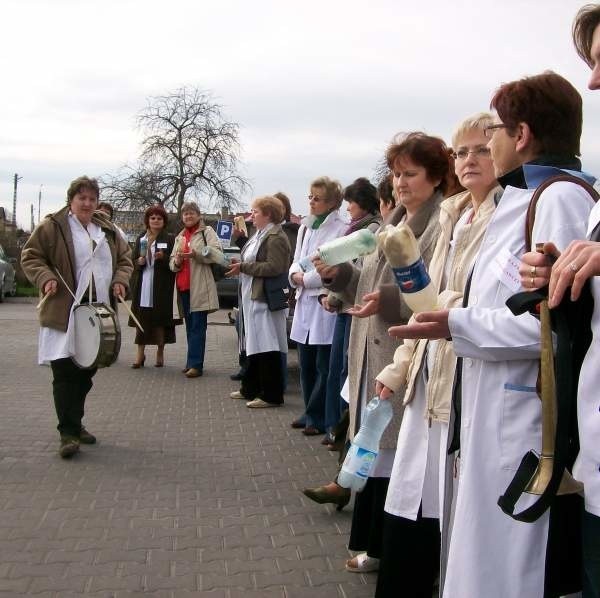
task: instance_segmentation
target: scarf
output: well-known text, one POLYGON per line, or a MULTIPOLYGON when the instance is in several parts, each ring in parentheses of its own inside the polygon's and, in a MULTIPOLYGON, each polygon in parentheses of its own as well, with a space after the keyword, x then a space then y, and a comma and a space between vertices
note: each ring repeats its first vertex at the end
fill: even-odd
POLYGON ((344 234, 346 236, 358 230, 365 228, 372 222, 378 219, 379 214, 368 213, 364 216, 360 218, 351 220, 349 225, 344 234))

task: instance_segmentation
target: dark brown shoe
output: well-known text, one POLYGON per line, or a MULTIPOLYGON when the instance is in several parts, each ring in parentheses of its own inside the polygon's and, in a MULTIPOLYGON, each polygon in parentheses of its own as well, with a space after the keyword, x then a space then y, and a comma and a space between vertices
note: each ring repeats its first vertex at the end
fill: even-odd
POLYGON ((304 495, 315 502, 322 504, 336 504, 336 511, 340 511, 349 503, 351 496, 351 490, 340 486, 336 484, 336 491, 324 486, 313 488, 307 488, 302 491, 304 495))
POLYGON ((70 458, 74 455, 79 451, 80 443, 79 439, 75 437, 71 436, 61 436, 60 443, 59 451, 59 455, 64 459, 70 458))
POLYGON ((324 434, 324 431, 322 431, 312 426, 307 426, 303 429, 302 433, 306 436, 315 436, 324 434))
POLYGON ((81 444, 94 444, 97 442, 97 438, 83 427, 82 427, 79 440, 81 444))
POLYGON ((292 421, 292 423, 290 424, 292 428, 297 429, 304 429, 306 426, 305 422, 299 419, 292 421))

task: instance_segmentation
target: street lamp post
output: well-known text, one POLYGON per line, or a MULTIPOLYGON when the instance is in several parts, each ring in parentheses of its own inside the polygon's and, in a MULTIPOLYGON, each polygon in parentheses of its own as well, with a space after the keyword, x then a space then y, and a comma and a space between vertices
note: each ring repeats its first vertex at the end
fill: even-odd
POLYGON ((42 190, 43 184, 40 184, 40 186, 38 196, 38 225, 41 220, 41 204, 42 190))

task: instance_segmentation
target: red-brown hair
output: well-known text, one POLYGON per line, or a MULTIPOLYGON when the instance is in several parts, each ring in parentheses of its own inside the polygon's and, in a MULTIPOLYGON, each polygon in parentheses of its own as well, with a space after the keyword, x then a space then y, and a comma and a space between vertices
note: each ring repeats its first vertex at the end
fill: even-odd
POLYGON ((158 215, 162 217, 164 224, 164 228, 166 228, 168 221, 168 215, 166 211, 162 205, 157 204, 147 208, 144 214, 144 225, 149 228, 149 220, 152 215, 158 215))
POLYGON ((422 132, 412 132, 402 137, 397 137, 388 148, 385 155, 388 167, 392 171, 398 159, 408 157, 412 162, 426 169, 428 181, 433 182, 437 180, 441 181, 435 189, 445 194, 447 183, 447 177, 449 169, 449 150, 443 140, 437 137, 429 136, 422 132))
POLYGON ((513 133, 518 124, 523 122, 528 125, 537 144, 537 151, 541 154, 571 154, 580 156, 580 139, 582 128, 582 98, 572 84, 558 74, 549 71, 539 75, 528 77, 502 85, 494 94, 490 106, 497 111, 499 118, 507 127, 509 133, 513 133))

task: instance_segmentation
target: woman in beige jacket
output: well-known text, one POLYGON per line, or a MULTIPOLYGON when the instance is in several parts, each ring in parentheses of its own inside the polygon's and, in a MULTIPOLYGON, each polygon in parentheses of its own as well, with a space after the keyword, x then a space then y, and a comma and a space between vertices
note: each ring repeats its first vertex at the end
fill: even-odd
POLYGON ((203 371, 208 313, 218 310, 219 306, 216 287, 209 260, 201 255, 202 249, 206 246, 211 246, 221 251, 221 246, 214 230, 203 223, 200 210, 194 202, 183 203, 181 214, 184 228, 175 239, 174 247, 169 264, 172 271, 176 272, 176 285, 181 301, 186 326, 187 344, 187 354, 186 365, 183 371, 187 378, 195 378, 203 375, 203 371))
MULTIPOLYGON (((366 302, 348 311, 353 315, 348 354, 348 370, 350 405, 350 422, 349 435, 351 440, 360 427, 361 414, 367 401, 374 395, 375 376, 398 344, 386 333, 390 324, 409 321, 411 311, 402 300, 392 272, 383 254, 379 250, 365 257, 361 269, 351 264, 330 268, 318 263, 317 267, 323 277, 332 279, 327 287, 341 293, 344 300, 352 304, 366 302)), ((386 155, 387 163, 394 175, 393 183, 395 192, 400 204, 385 222, 393 224, 406 222, 417 238, 424 261, 428 265, 439 231, 439 206, 446 188, 446 177, 449 166, 448 150, 442 140, 419 133, 412 133, 388 147, 386 155)), ((376 570, 381 548, 383 510, 403 409, 400 396, 393 399, 394 417, 382 436, 379 453, 364 490, 356 496, 349 549, 362 552, 346 563, 346 570, 357 572, 376 570)), ((335 502, 327 496, 337 498, 338 505, 349 498, 349 492, 333 483, 318 489, 316 499, 308 488, 305 494, 319 502, 335 502)))
MULTIPOLYGON (((439 569, 440 536, 439 473, 444 464, 450 407, 456 363, 451 341, 443 339, 436 341, 406 341, 396 349, 393 363, 384 368, 377 376, 377 391, 381 398, 403 399, 404 415, 398 438, 397 448, 385 505, 383 548, 376 594, 377 598, 392 597, 399 582, 409 595, 431 595, 439 569)), ((453 137, 456 175, 467 190, 441 203, 439 235, 429 269, 430 276, 439 293, 438 302, 440 308, 460 307, 469 271, 477 254, 488 222, 494 211, 496 195, 501 189, 495 180, 493 166, 483 129, 493 121, 490 114, 478 114, 462 122, 453 137)))

